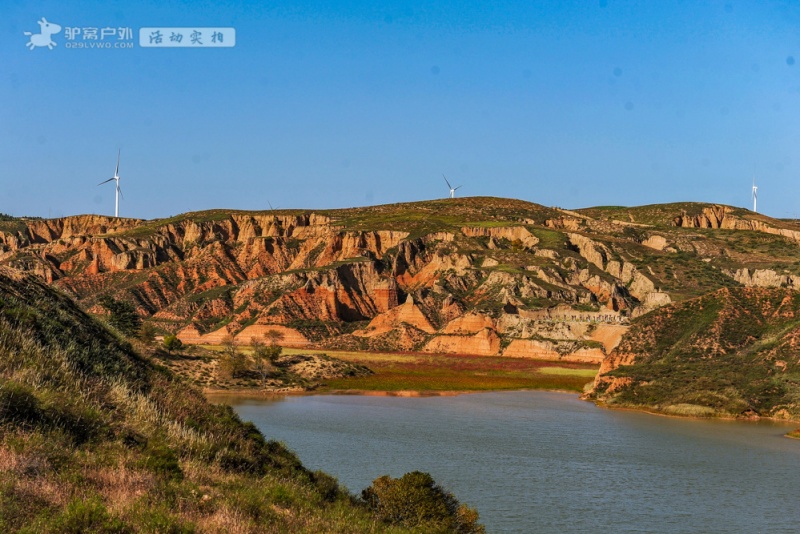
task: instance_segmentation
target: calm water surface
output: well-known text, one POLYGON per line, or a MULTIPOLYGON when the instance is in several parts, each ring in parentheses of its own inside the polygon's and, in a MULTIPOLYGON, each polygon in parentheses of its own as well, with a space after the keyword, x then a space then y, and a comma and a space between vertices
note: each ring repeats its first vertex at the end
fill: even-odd
POLYGON ((793 427, 779 424, 675 419, 638 413, 604 410, 566 394, 538 392, 505 392, 442 397, 410 398, 357 396, 303 396, 264 400, 225 399, 243 419, 254 422, 267 437, 285 442, 309 468, 328 471, 356 493, 384 473, 396 477, 413 470, 427 471, 461 500, 477 508, 490 532, 779 532, 800 532, 800 441, 781 437, 793 427))

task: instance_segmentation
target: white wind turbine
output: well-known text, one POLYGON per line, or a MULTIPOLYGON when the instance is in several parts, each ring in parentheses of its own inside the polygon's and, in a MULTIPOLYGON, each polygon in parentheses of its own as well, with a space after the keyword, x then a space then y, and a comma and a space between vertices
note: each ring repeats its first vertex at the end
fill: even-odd
POLYGON ((757 214, 757 189, 758 189, 755 182, 755 176, 753 179, 752 193, 753 201, 753 212, 757 214))
POLYGON ((449 198, 455 198, 455 191, 460 188, 464 186, 462 185, 458 186, 454 188, 452 186, 446 178, 446 177, 443 173, 443 177, 449 189, 449 198))
POLYGON ((121 148, 118 152, 118 159, 116 169, 113 177, 98 184, 101 185, 109 182, 115 179, 116 183, 115 208, 115 217, 119 217, 119 210, 118 212, 119 204, 119 199, 122 195, 119 183, 120 179, 118 172, 119 170, 120 156, 121 148))

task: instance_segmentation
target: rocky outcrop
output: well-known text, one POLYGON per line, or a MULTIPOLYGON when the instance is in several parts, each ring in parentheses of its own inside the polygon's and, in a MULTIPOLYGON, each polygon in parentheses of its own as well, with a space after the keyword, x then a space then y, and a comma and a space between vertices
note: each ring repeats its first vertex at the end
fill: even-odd
POLYGON ((281 346, 294 347, 305 347, 311 344, 309 340, 297 330, 283 325, 250 325, 234 335, 226 326, 206 334, 202 334, 194 325, 190 325, 178 332, 177 336, 184 344, 203 344, 218 345, 232 338, 235 344, 244 345, 250 345, 253 339, 269 344, 273 341, 269 333, 276 332, 279 336, 276 340, 281 346))
POLYGON ((281 325, 267 324, 269 325, 251 325, 246 327, 234 336, 235 343, 245 345, 250 345, 253 339, 269 344, 273 342, 273 335, 280 336, 274 338, 277 343, 282 346, 293 347, 306 347, 310 345, 310 341, 298 330, 281 325))
POLYGON ((365 261, 341 265, 333 269, 303 273, 300 278, 305 280, 304 286, 280 295, 276 301, 257 313, 261 316, 269 317, 272 322, 283 323, 298 319, 332 321, 356 321, 374 317, 396 305, 397 297, 394 279, 383 278, 378 272, 374 263, 365 261))
POLYGON ((575 247, 581 256, 590 263, 603 270, 610 254, 609 250, 606 246, 580 234, 572 233, 568 233, 567 236, 571 245, 575 247))
POLYGON ((584 219, 575 217, 562 217, 558 218, 545 220, 545 225, 550 228, 557 229, 565 229, 571 231, 578 231, 583 223, 584 219))
POLYGON ((42 244, 60 240, 65 240, 75 236, 98 236, 116 233, 132 229, 141 224, 142 220, 118 218, 95 215, 81 215, 54 219, 39 219, 19 221, 25 228, 14 232, 0 232, 0 243, 9 246, 15 245, 20 248, 34 244, 42 244))
POLYGON ((469 237, 488 237, 495 240, 501 239, 505 239, 513 243, 518 243, 523 247, 527 249, 531 249, 537 245, 540 240, 534 236, 523 226, 501 226, 497 227, 461 227, 462 234, 469 237))
POLYGON ((657 234, 653 234, 641 241, 641 244, 649 248, 659 251, 674 251, 675 249, 671 247, 668 240, 664 237, 657 234))
POLYGON ((629 325, 598 324, 589 334, 588 339, 598 342, 602 344, 606 354, 610 354, 620 343, 624 334, 628 331, 629 325))
POLYGON ((733 209, 727 206, 716 205, 704 208, 699 214, 689 215, 685 212, 673 219, 673 224, 678 227, 689 228, 706 228, 717 229, 746 230, 778 235, 800 242, 800 231, 784 228, 775 227, 757 219, 745 219, 733 214, 733 209))
POLYGON ((410 293, 421 288, 430 287, 440 278, 441 273, 449 271, 458 276, 463 276, 472 268, 473 258, 469 255, 455 253, 447 248, 447 242, 434 239, 430 236, 413 240, 405 240, 399 243, 397 252, 393 260, 392 271, 395 275, 398 285, 405 291, 410 293))
POLYGON ((375 316, 365 329, 356 331, 352 334, 359 337, 371 337, 383 334, 395 329, 399 326, 404 324, 409 325, 423 332, 431 334, 435 332, 435 328, 430 323, 427 318, 415 304, 413 298, 409 297, 403 305, 402 305, 375 316))
POLYGON ((502 355, 508 357, 528 358, 542 360, 599 364, 606 356, 603 350, 597 348, 583 347, 571 351, 572 343, 565 353, 563 348, 559 351, 559 343, 547 340, 516 339, 511 341, 507 348, 503 351, 502 355))
POLYGON ((493 356, 499 354, 501 344, 499 336, 493 329, 486 328, 472 335, 438 335, 433 338, 423 347, 423 352, 487 356, 493 356))
POLYGON ((440 330, 440 334, 473 334, 481 331, 485 329, 494 329, 494 322, 491 318, 481 314, 475 313, 467 313, 449 322, 444 328, 440 330))
POLYGON ((670 302, 670 298, 666 293, 658 291, 652 280, 640 272, 633 264, 623 260, 610 260, 611 254, 609 247, 580 234, 567 234, 571 243, 577 250, 582 257, 599 269, 604 271, 621 283, 616 283, 608 281, 586 269, 578 272, 577 277, 579 282, 593 293, 600 302, 607 302, 609 308, 616 311, 633 308, 635 303, 628 299, 630 295, 639 302, 649 302, 647 311, 670 302))
POLYGON ((743 268, 735 271, 726 270, 725 273, 739 283, 747 287, 766 287, 779 288, 783 287, 792 288, 800 288, 800 276, 785 274, 781 274, 769 269, 751 269, 743 268))
POLYGON ((396 247, 408 236, 408 232, 378 231, 372 232, 338 232, 326 237, 323 241, 308 238, 304 243, 289 269, 301 268, 307 266, 321 267, 336 262, 359 257, 372 258, 380 258, 390 249, 396 247))
POLYGON ((632 314, 632 317, 635 318, 654 310, 672 303, 670 296, 664 292, 655 291, 646 294, 646 295, 640 306, 635 309, 632 314))
POLYGON ((592 385, 592 391, 597 391, 602 390, 606 395, 611 395, 631 385, 634 381, 629 377, 614 377, 607 374, 619 367, 632 364, 636 358, 635 354, 628 352, 614 352, 603 360, 597 375, 592 385))

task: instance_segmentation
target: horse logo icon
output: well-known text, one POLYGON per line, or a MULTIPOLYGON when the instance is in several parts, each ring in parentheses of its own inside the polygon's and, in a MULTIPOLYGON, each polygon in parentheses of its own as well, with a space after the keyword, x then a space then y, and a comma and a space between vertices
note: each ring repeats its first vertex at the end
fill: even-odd
POLYGON ((40 33, 36 34, 32 34, 31 32, 24 32, 24 35, 30 36, 30 40, 26 45, 31 50, 37 47, 47 47, 51 50, 58 44, 51 40, 51 35, 55 34, 61 31, 61 26, 48 22, 44 17, 39 21, 37 21, 40 26, 40 33))

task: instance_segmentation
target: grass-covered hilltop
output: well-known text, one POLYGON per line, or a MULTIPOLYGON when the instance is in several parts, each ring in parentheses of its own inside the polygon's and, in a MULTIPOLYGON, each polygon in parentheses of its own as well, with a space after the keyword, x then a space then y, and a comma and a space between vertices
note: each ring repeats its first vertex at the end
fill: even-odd
MULTIPOLYGON (((485 389, 491 383, 526 386, 530 367, 507 364, 511 359, 548 360, 571 365, 603 365, 591 397, 606 403, 677 412, 800 419, 792 329, 794 309, 775 295, 786 294, 790 302, 800 284, 800 224, 728 206, 698 203, 680 203, 634 207, 607 206, 569 211, 514 199, 472 197, 336 210, 206 211, 149 221, 86 215, 48 220, 0 220, 0 264, 30 273, 61 289, 92 315, 107 315, 110 301, 128 303, 150 328, 163 335, 174 335, 186 345, 278 344, 305 351, 349 353, 373 351, 422 355, 407 366, 358 378, 359 384, 390 384, 386 389, 403 389, 402 380, 436 359, 470 357, 469 366, 481 365, 474 357, 494 357, 484 383, 474 379, 475 389, 485 389), (746 329, 731 321, 742 314, 746 329)), ((585 368, 575 368, 564 389, 575 389, 585 368)))
POLYGON ((800 293, 793 290, 758 288, 723 288, 683 303, 662 308, 638 319, 609 358, 604 363, 588 397, 611 405, 650 409, 677 415, 712 416, 763 416, 785 419, 797 419, 800 414, 800 293))
POLYGON ((250 424, 241 423, 230 408, 209 404, 198 390, 137 352, 130 343, 81 311, 69 297, 58 293, 27 274, 0 268, 0 532, 410 532, 480 532, 476 514, 441 488, 427 474, 413 473, 399 479, 381 478, 359 498, 349 495, 329 474, 308 471, 284 445, 267 440, 250 424), (415 495, 418 506, 409 512, 408 495, 415 495))

